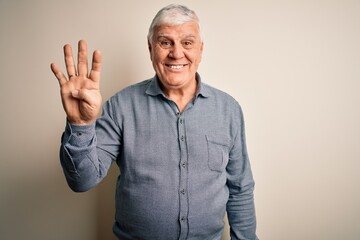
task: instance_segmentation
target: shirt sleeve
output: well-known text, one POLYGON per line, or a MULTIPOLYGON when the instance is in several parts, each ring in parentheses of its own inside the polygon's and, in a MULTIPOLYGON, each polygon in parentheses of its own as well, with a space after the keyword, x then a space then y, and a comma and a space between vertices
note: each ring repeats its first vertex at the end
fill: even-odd
POLYGON ((229 189, 229 199, 227 205, 227 212, 230 229, 230 235, 232 240, 257 240, 256 231, 256 219, 253 193, 255 184, 253 178, 247 151, 246 145, 243 114, 239 105, 237 105, 234 116, 235 121, 234 122, 233 131, 235 132, 234 143, 229 155, 229 162, 227 166, 227 185, 229 189))
POLYGON ((112 163, 117 157, 120 146, 120 138, 118 132, 119 130, 112 117, 112 108, 110 103, 106 103, 103 108, 103 114, 95 123, 85 126, 73 125, 68 122, 66 123, 66 127, 62 137, 60 151, 60 160, 66 180, 69 186, 73 191, 78 192, 86 191, 97 185, 106 175, 112 163))

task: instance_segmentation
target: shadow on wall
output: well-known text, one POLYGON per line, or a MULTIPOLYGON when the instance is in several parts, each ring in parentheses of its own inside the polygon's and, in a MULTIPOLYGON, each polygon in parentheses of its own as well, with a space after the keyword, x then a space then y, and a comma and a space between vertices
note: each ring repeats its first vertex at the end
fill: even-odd
MULTIPOLYGON (((74 193, 68 188, 60 168, 47 169, 42 167, 41 172, 34 173, 29 167, 27 175, 20 174, 9 181, 1 182, 1 208, 0 225, 1 239, 7 240, 18 239, 51 239, 55 240, 72 239, 94 239, 95 231, 95 218, 93 209, 95 204, 93 191, 81 194, 74 193)), ((28 157, 29 162, 34 159, 28 157)))

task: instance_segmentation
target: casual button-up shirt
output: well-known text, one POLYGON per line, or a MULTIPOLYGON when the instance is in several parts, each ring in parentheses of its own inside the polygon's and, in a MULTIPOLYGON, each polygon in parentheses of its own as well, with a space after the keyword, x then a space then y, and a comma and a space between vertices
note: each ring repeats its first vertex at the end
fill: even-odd
POLYGON ((202 83, 197 73, 198 89, 195 97, 188 104, 183 112, 179 112, 177 105, 164 94, 156 77, 123 89, 108 100, 103 107, 103 113, 96 123, 88 126, 76 126, 68 123, 62 138, 61 161, 68 184, 75 191, 85 191, 95 186, 105 177, 112 162, 116 162, 121 172, 117 180, 116 191, 116 212, 113 230, 118 239, 152 239, 161 240, 186 239, 201 240, 220 239, 224 226, 223 219, 227 211, 232 239, 256 239, 255 231, 256 223, 253 195, 254 183, 246 148, 243 115, 239 104, 230 95, 202 83))

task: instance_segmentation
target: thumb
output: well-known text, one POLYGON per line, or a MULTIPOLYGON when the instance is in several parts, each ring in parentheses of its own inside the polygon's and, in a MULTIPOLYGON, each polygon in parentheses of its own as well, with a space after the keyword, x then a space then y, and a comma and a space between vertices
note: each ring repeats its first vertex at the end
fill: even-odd
POLYGON ((71 92, 72 96, 73 97, 77 99, 81 99, 79 96, 80 92, 79 94, 80 90, 74 90, 71 92))
POLYGON ((77 89, 79 90, 74 90, 71 92, 72 96, 73 97, 79 100, 84 100, 86 101, 88 97, 88 94, 86 89, 77 89))
MULTIPOLYGON (((71 93, 72 97, 78 100, 80 100, 87 103, 88 104, 92 106, 95 106, 99 104, 98 101, 98 97, 92 93, 92 92, 87 89, 76 89, 78 90, 73 90, 71 93)), ((100 98, 100 103, 101 101, 101 96, 100 98)))

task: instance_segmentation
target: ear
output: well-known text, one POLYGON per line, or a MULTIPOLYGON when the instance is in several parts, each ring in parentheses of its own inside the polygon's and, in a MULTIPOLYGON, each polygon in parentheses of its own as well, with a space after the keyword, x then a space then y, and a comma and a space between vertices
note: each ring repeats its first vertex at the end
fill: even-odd
POLYGON ((148 41, 148 48, 151 60, 152 60, 152 46, 149 40, 148 41))
POLYGON ((204 43, 202 42, 201 41, 200 54, 199 62, 201 62, 202 58, 203 51, 204 43))
POLYGON ((151 47, 152 47, 149 40, 147 41, 148 43, 148 48, 151 53, 151 47))

